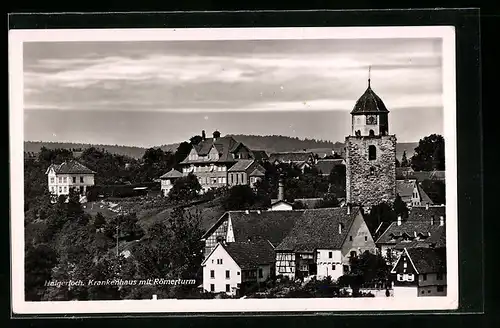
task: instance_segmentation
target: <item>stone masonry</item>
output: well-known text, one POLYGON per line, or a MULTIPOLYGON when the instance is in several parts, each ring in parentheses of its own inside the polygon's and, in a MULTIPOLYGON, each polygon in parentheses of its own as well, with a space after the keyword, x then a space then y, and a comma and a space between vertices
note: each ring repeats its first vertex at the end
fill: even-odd
POLYGON ((379 204, 384 201, 392 203, 396 196, 396 175, 395 171, 396 153, 396 135, 386 135, 384 136, 350 136, 346 137, 346 189, 347 203, 368 207, 379 204), (376 148, 376 159, 369 161, 369 146, 373 144, 376 148))

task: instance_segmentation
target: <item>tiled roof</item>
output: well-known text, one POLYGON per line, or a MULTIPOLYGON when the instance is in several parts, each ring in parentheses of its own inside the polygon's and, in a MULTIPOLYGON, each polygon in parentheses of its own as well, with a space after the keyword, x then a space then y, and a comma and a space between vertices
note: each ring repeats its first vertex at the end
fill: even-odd
POLYGON ((251 150, 252 157, 256 160, 259 161, 267 160, 269 158, 265 150, 251 150))
POLYGON ((52 168, 53 168, 56 174, 95 174, 95 172, 89 169, 80 163, 75 160, 68 160, 70 161, 66 161, 59 165, 53 164, 48 167, 47 172, 52 168))
POLYGON ((247 215, 245 211, 231 211, 229 214, 231 220, 235 241, 243 241, 263 239, 264 240, 269 240, 273 245, 277 245, 289 234, 296 222, 302 215, 304 211, 296 210, 294 211, 260 211, 260 215, 257 211, 250 211, 247 215))
POLYGON ((433 204, 433 202, 427 194, 420 185, 417 184, 417 186, 421 199, 421 204, 424 205, 428 204, 431 205, 433 204))
POLYGON ((400 196, 405 202, 405 198, 412 198, 413 192, 416 185, 416 184, 415 180, 396 180, 396 190, 397 192, 400 196))
POLYGON ((228 172, 237 172, 244 171, 255 161, 252 159, 239 159, 232 167, 228 169, 228 172))
POLYGON ((429 206, 428 208, 425 206, 414 206, 409 213, 408 220, 415 221, 420 221, 431 222, 432 217, 434 216, 434 221, 439 223, 440 216, 446 217, 446 206, 429 206))
POLYGON ((371 88, 369 85, 365 92, 358 100, 355 105, 353 111, 352 109, 351 114, 379 113, 385 113, 389 112, 380 97, 377 96, 371 88))
POLYGON ((254 241, 236 242, 228 243, 223 246, 236 263, 240 266, 241 269, 251 269, 256 268, 260 265, 272 263, 275 259, 274 247, 266 240, 258 240, 254 241))
POLYGON ((430 180, 437 180, 444 181, 445 179, 445 171, 416 171, 408 174, 408 178, 410 178, 415 179, 419 181, 430 180))
MULTIPOLYGON (((214 142, 214 138, 207 138, 198 144, 194 146, 194 148, 199 156, 207 156, 213 145, 218 150, 219 156, 218 162, 234 162, 235 160, 233 157, 231 152, 235 150, 241 143, 237 142, 233 137, 228 136, 217 138, 214 142)), ((189 160, 189 155, 181 164, 208 162, 202 159, 198 160, 189 160)))
POLYGON ((276 250, 302 252, 311 252, 319 248, 332 249, 340 249, 356 217, 360 213, 359 209, 353 209, 350 214, 347 214, 347 207, 340 208, 307 209, 302 216, 297 222, 288 236, 276 248, 276 250), (339 226, 340 222, 343 226, 341 233, 339 235, 339 226))
POLYGON ((419 273, 419 274, 428 273, 442 273, 446 272, 446 248, 442 247, 443 248, 407 248, 406 250, 413 264, 419 273))
POLYGON ((445 241, 445 236, 446 230, 444 225, 440 226, 438 218, 432 226, 430 221, 412 221, 408 220, 401 223, 401 225, 397 225, 397 222, 392 222, 385 232, 380 236, 376 242, 376 244, 390 244, 400 248, 409 247, 409 242, 414 242, 411 247, 415 247, 418 245, 423 247, 430 246, 436 247, 445 241))
POLYGON ((289 161, 294 162, 302 162, 307 161, 314 156, 313 155, 313 154, 309 152, 283 152, 279 153, 272 153, 269 157, 269 161, 272 162, 278 161, 281 162, 285 162, 289 161))
POLYGON ((160 177, 160 179, 175 178, 177 178, 182 177, 182 173, 172 168, 171 170, 160 177))
POLYGON ((260 165, 252 171, 249 175, 250 176, 265 176, 265 169, 263 169, 260 165))
POLYGON ((333 168, 338 165, 345 165, 345 161, 342 159, 319 159, 315 165, 315 167, 325 175, 329 175, 333 168))

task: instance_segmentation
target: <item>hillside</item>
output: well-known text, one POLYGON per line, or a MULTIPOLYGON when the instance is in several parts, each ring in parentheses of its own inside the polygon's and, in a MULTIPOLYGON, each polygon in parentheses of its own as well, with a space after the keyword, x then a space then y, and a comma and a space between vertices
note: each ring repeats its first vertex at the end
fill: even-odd
MULTIPOLYGON (((344 147, 344 143, 310 139, 300 139, 295 137, 279 136, 231 135, 237 140, 248 146, 250 149, 259 150, 265 150, 268 154, 276 152, 295 151, 301 151, 305 149, 321 156, 327 154, 331 154, 332 149, 339 151, 344 147)), ((138 158, 142 157, 146 148, 130 146, 110 145, 97 145, 78 143, 54 142, 24 141, 24 151, 29 152, 38 152, 42 146, 50 149, 61 148, 81 148, 83 149, 91 147, 102 148, 111 153, 138 158)), ((396 151, 397 158, 400 159, 404 150, 406 150, 408 158, 412 156, 414 152, 414 148, 419 144, 415 143, 398 143, 396 151)), ((167 150, 174 151, 180 143, 161 145, 160 148, 165 151, 167 150)))

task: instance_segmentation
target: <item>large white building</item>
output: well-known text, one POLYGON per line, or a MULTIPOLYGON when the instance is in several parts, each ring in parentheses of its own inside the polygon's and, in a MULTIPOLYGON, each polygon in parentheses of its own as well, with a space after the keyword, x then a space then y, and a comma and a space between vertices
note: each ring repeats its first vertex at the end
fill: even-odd
POLYGON ((70 160, 58 165, 56 164, 51 164, 46 171, 46 175, 48 176, 48 188, 50 193, 55 196, 58 197, 62 195, 69 195, 70 190, 72 189, 78 192, 81 196, 80 200, 82 201, 85 197, 87 188, 94 185, 94 178, 95 172, 91 170, 75 160, 70 160))

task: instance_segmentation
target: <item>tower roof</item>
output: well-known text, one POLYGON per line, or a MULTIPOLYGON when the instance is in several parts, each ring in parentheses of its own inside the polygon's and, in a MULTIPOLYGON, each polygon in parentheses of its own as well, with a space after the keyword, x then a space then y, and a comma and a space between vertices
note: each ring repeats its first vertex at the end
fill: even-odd
POLYGON ((350 114, 367 114, 371 113, 376 114, 383 113, 387 113, 389 112, 380 97, 376 95, 374 91, 371 88, 370 83, 370 79, 369 82, 368 87, 364 93, 357 101, 354 107, 350 114))

